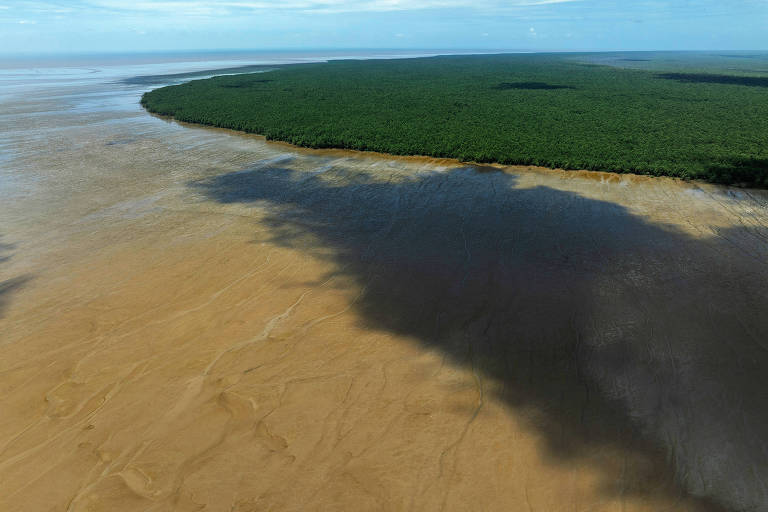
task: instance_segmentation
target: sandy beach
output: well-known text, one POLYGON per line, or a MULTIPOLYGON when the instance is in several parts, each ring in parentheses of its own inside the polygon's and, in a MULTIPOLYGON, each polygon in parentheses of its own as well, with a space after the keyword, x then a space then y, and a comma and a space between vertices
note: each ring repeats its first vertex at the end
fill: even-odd
POLYGON ((298 149, 231 132, 182 125, 149 115, 137 104, 143 88, 113 79, 95 80, 82 69, 41 82, 18 71, 4 73, 0 98, 0 507, 9 511, 510 510, 545 511, 691 511, 766 510, 768 468, 768 192, 731 188, 659 178, 514 167, 478 167, 449 161, 298 149))

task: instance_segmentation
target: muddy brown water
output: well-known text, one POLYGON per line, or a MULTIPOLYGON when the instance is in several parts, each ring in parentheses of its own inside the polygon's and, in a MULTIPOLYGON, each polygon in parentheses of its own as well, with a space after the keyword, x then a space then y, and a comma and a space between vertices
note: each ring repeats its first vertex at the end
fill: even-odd
POLYGON ((148 115, 137 104, 142 88, 79 71, 45 78, 3 74, 0 120, 0 509, 12 511, 451 510, 611 511, 616 510, 768 510, 768 193, 736 189, 664 179, 511 167, 478 169, 458 162, 299 149, 225 131, 184 126, 148 115))

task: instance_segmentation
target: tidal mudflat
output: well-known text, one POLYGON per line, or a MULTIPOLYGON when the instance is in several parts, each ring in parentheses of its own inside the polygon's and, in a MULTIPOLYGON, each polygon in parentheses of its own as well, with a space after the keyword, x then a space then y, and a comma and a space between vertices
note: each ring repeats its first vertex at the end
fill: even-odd
POLYGON ((768 193, 668 179, 517 167, 473 167, 450 161, 296 149, 250 136, 175 124, 146 114, 138 104, 142 86, 89 79, 85 73, 28 88, 31 78, 4 77, 0 131, 0 509, 7 510, 599 510, 766 510, 768 471, 768 193))

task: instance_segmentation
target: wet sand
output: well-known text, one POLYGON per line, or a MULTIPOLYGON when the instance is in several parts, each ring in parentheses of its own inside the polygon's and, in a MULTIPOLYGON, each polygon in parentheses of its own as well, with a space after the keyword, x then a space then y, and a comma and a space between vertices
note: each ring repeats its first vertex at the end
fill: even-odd
POLYGON ((134 511, 383 510, 679 511, 766 510, 768 471, 768 193, 663 179, 524 168, 475 168, 445 161, 298 149, 224 131, 184 126, 150 116, 139 109, 137 87, 71 83, 35 93, 2 105, 0 176, 0 510, 134 511))

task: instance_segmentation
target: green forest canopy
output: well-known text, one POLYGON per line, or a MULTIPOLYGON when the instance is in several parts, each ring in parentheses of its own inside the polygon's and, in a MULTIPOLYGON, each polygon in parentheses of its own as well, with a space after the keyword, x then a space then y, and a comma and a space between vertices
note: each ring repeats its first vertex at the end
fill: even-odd
POLYGON ((768 55, 643 54, 520 54, 453 56, 390 60, 341 61, 286 66, 269 72, 217 77, 153 90, 142 97, 142 105, 151 112, 172 116, 177 120, 239 130, 311 148, 341 148, 397 154, 456 158, 461 160, 673 176, 768 187, 768 55))

